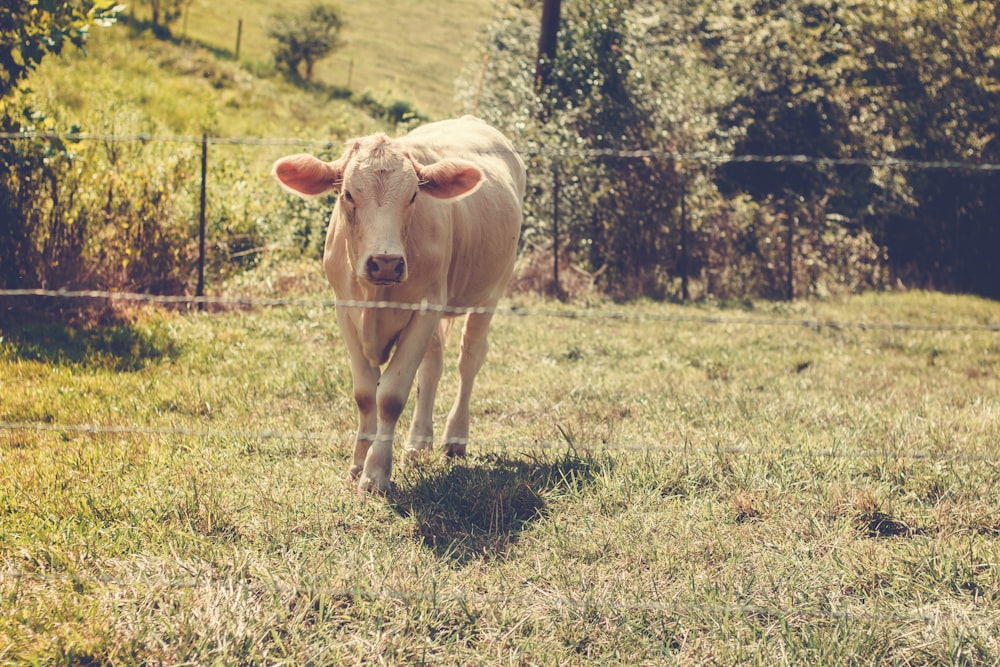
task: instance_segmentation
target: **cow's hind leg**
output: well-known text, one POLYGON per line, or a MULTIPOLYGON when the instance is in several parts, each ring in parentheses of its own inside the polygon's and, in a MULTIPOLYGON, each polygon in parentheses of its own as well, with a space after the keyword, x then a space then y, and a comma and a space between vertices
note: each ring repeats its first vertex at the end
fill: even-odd
POLYGON ((443 350, 447 329, 447 322, 442 320, 431 340, 417 373, 416 382, 416 397, 414 415, 408 437, 407 452, 407 459, 411 461, 419 460, 421 453, 433 449, 433 413, 436 393, 443 369, 443 350))
POLYGON ((470 399, 475 379, 485 360, 488 350, 488 332, 492 318, 492 313, 470 313, 467 317, 463 330, 459 364, 460 381, 458 394, 449 415, 446 426, 444 444, 444 452, 448 457, 465 455, 469 432, 469 421, 470 399))

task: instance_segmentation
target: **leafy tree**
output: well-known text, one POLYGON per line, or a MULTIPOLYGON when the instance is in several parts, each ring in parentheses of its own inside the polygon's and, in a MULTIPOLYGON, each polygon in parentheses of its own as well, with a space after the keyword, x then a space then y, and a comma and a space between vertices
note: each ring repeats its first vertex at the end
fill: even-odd
MULTIPOLYGON (((740 134, 736 154, 763 155, 803 154, 823 158, 899 158, 922 161, 997 162, 1000 158, 996 110, 1000 104, 1000 18, 994 4, 972 0, 931 3, 908 0, 881 2, 810 0, 797 3, 732 0, 710 45, 721 69, 732 77, 737 93, 736 103, 722 114, 726 124, 740 134)), ((722 171, 721 183, 730 193, 748 192, 759 202, 776 201, 787 215, 801 216, 816 202, 824 200, 826 209, 870 230, 888 246, 896 270, 913 282, 1000 295, 1000 284, 992 260, 1000 250, 1000 190, 992 173, 951 169, 897 169, 812 163, 808 164, 733 164, 722 171)))
POLYGON ((83 49, 91 24, 108 25, 114 22, 122 7, 113 0, 20 0, 0 4, 0 99, 5 98, 30 71, 36 67, 48 53, 59 54, 67 43, 83 49))
POLYGON ((333 6, 322 4, 316 4, 299 14, 277 14, 272 16, 267 35, 276 41, 274 56, 276 65, 291 78, 311 81, 315 63, 335 50, 340 44, 338 38, 342 23, 339 13, 333 6))
MULTIPOLYGON (((999 164, 1000 158, 1000 14, 995 3, 969 0, 931 3, 913 1, 902 3, 877 3, 863 29, 866 54, 863 90, 876 91, 876 98, 899 157, 917 160, 999 164)), ((1000 275, 996 268, 996 258, 1000 253, 1000 173, 949 168, 900 171, 907 205, 898 208, 886 219, 883 231, 899 265, 905 265, 916 281, 1000 298, 1000 275)))
MULTIPOLYGON (((66 204, 65 198, 59 198, 59 175, 74 157, 72 147, 62 140, 50 141, 27 138, 0 142, 0 286, 38 285, 43 257, 50 265, 71 265, 79 255, 83 239, 57 222, 66 204)), ((67 43, 83 49, 91 25, 110 25, 122 8, 111 1, 98 0, 94 2, 42 0, 25 0, 0 6, 0 131, 13 134, 48 129, 46 116, 28 106, 18 86, 47 54, 60 54, 67 43)))
MULTIPOLYGON (((724 156, 745 145, 754 128, 753 113, 761 106, 755 91, 773 83, 776 110, 784 96, 785 75, 801 67, 793 54, 768 76, 768 59, 796 39, 797 15, 785 22, 787 40, 771 39, 771 53, 754 50, 759 43, 742 44, 744 37, 758 38, 766 28, 763 3, 740 0, 708 3, 702 0, 647 1, 605 0, 566 2, 549 88, 534 96, 529 47, 535 43, 537 2, 504 10, 489 30, 488 73, 482 85, 468 86, 470 109, 505 128, 531 157, 525 243, 544 246, 547 218, 553 209, 551 163, 560 168, 560 247, 599 276, 606 291, 621 297, 678 295, 677 277, 683 273, 698 278, 704 293, 725 297, 750 294, 781 295, 787 282, 787 222, 789 213, 774 194, 799 202, 792 214, 816 222, 796 240, 796 277, 817 290, 819 285, 862 287, 882 280, 876 267, 882 258, 870 236, 852 231, 826 212, 837 173, 818 172, 784 189, 782 178, 768 178, 752 198, 744 193, 751 186, 717 169, 714 162, 682 157, 702 155, 724 156), (810 184, 809 198, 785 194, 810 184), (619 151, 638 151, 639 155, 617 155, 619 151)), ((855 125, 846 125, 833 139, 851 145, 855 125)), ((843 98, 844 86, 828 86, 843 98)), ((774 2, 775 7, 797 4, 774 2)))

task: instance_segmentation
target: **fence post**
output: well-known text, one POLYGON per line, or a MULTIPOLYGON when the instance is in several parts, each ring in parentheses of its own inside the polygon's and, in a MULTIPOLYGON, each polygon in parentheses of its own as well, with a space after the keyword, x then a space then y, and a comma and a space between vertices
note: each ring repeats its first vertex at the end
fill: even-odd
POLYGON ((793 301, 795 296, 794 275, 794 262, 793 264, 794 254, 793 246, 794 238, 794 231, 797 220, 797 214, 791 213, 787 216, 788 222, 787 230, 786 247, 787 277, 787 292, 786 297, 788 301, 793 301))
MULTIPOLYGON (((198 274, 196 290, 196 297, 203 297, 205 282, 204 277, 205 255, 206 220, 206 192, 207 170, 207 150, 208 146, 207 133, 203 133, 201 145, 201 174, 199 220, 199 231, 198 274)), ((204 310, 204 301, 198 301, 198 310, 204 310)))
POLYGON ((690 300, 689 287, 688 264, 688 227, 686 203, 687 185, 687 173, 685 170, 682 174, 681 184, 680 215, 680 265, 682 296, 682 301, 686 302, 690 300))
POLYGON ((239 18, 238 21, 236 38, 235 49, 235 60, 239 60, 241 45, 241 40, 243 23, 242 18, 239 18))
POLYGON ((553 243, 553 281, 552 290, 554 295, 560 298, 562 293, 559 276, 559 196, 560 192, 559 165, 558 159, 553 158, 552 166, 553 184, 553 219, 552 223, 553 243))

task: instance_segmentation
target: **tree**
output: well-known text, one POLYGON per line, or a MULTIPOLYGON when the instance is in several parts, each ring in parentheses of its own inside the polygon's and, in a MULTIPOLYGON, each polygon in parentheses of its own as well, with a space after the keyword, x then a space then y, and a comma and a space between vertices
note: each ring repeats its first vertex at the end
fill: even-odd
POLYGON ((59 54, 67 43, 83 49, 91 25, 111 25, 123 7, 112 0, 62 0, 20 0, 0 5, 0 99, 5 98, 31 70, 35 68, 48 53, 59 54))
POLYGON ((335 50, 340 44, 338 38, 342 23, 338 10, 329 5, 316 4, 300 14, 277 14, 272 16, 268 31, 268 35, 277 42, 274 52, 275 62, 278 68, 294 79, 311 81, 315 63, 335 50))
MULTIPOLYGON (((62 140, 0 141, 0 288, 38 284, 37 276, 42 256, 52 262, 52 242, 61 236, 51 230, 52 212, 62 205, 53 194, 57 172, 72 156, 62 140)), ((47 54, 60 54, 67 43, 83 49, 91 25, 111 25, 122 8, 112 0, 82 1, 23 0, 0 5, 0 132, 15 134, 40 129, 46 118, 23 101, 19 85, 47 54)))

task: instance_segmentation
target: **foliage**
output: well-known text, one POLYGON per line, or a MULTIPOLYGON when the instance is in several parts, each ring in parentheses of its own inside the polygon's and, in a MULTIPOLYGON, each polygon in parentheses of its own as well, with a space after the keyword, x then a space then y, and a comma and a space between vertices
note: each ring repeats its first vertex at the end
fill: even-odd
MULTIPOLYGON (((78 54, 47 60, 30 80, 31 89, 9 99, 5 109, 7 130, 19 138, 0 140, 0 155, 10 168, 0 169, 0 228, 0 286, 11 288, 123 289, 167 293, 190 293, 195 287, 200 170, 198 141, 135 141, 135 135, 243 135, 255 131, 273 137, 292 128, 310 136, 350 136, 379 126, 344 101, 322 99, 278 79, 259 80, 230 62, 219 61, 202 49, 113 30, 96 34, 89 45, 93 58, 78 54), (121 137, 121 141, 32 137, 35 131, 50 133, 82 132, 121 137)), ((308 258, 316 266, 331 202, 290 197, 270 182, 267 171, 275 158, 289 151, 317 150, 306 141, 302 147, 220 144, 208 146, 206 283, 210 292, 220 290, 234 273, 254 266, 308 258)))
MULTIPOLYGON (((995 110, 1000 102, 1000 20, 993 3, 979 2, 841 2, 814 0, 803 3, 733 2, 735 22, 724 24, 716 18, 712 49, 724 71, 733 76, 741 92, 725 121, 746 130, 734 152, 755 155, 800 154, 821 157, 890 157, 915 160, 995 163, 1000 161, 995 110)), ((1000 296, 1000 285, 990 259, 1000 247, 1000 207, 994 175, 956 169, 891 171, 881 167, 790 166, 752 164, 725 169, 725 182, 760 197, 797 195, 807 201, 826 199, 832 211, 858 221, 888 245, 896 267, 913 279, 1000 296)))
POLYGON ((170 37, 170 25, 180 19, 189 8, 194 0, 139 0, 136 4, 149 6, 149 24, 156 33, 162 37, 170 37))
MULTIPOLYGON (((193 219, 179 204, 176 194, 187 186, 185 175, 191 171, 192 152, 165 151, 163 146, 105 142, 75 142, 69 139, 32 138, 32 131, 53 129, 54 122, 25 107, 18 116, 6 115, 3 125, 27 136, 0 144, 0 155, 6 168, 0 178, 0 228, 5 236, 0 246, 0 285, 7 288, 81 288, 99 286, 165 293, 183 291, 192 261, 191 232, 180 221, 193 219)), ((137 121, 125 111, 105 118, 107 131, 121 131, 137 121)))
POLYGON ((292 79, 298 80, 311 81, 315 63, 328 55, 340 46, 339 33, 342 27, 342 21, 339 11, 331 5, 316 3, 300 14, 279 13, 272 16, 267 35, 277 42, 274 49, 274 57, 277 67, 292 79))
POLYGON ((37 66, 47 54, 60 54, 67 43, 82 49, 87 40, 89 27, 94 24, 105 26, 112 24, 123 7, 110 0, 19 0, 15 2, 5 2, 0 8, 0 100, 6 98, 26 75, 37 66))
POLYGON ((822 293, 885 285, 887 261, 906 280, 998 295, 1000 284, 989 264, 1000 246, 996 172, 891 168, 878 162, 887 158, 997 163, 999 18, 990 2, 846 2, 819 0, 797 3, 732 0, 718 4, 686 0, 674 3, 632 2, 566 3, 551 88, 537 97, 531 89, 532 35, 538 32, 537 2, 501 10, 486 34, 490 73, 481 91, 467 84, 466 102, 539 152, 532 160, 535 202, 530 211, 526 242, 543 247, 552 214, 550 156, 554 152, 561 170, 559 221, 568 250, 591 272, 600 272, 605 289, 620 296, 679 295, 679 277, 686 274, 705 295, 729 293, 732 285, 750 286, 755 294, 822 293), (638 157, 605 157, 608 150, 639 149, 638 157), (758 240, 771 239, 775 253, 762 252, 758 240), (785 247, 792 226, 792 253, 785 247), (805 160, 772 159, 807 155, 805 160))

